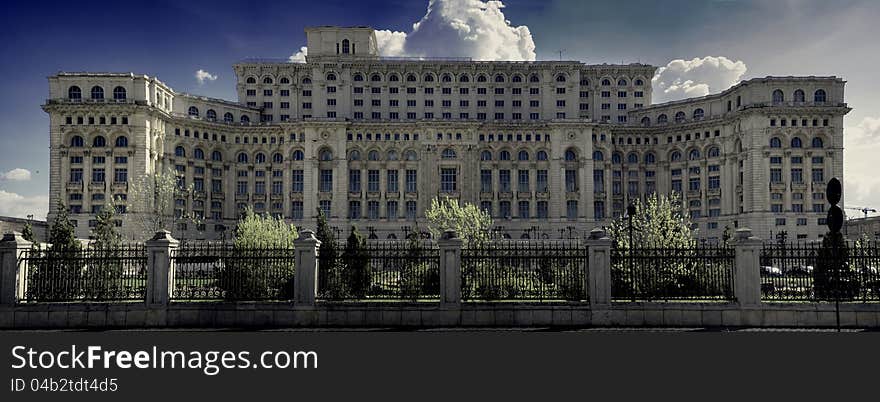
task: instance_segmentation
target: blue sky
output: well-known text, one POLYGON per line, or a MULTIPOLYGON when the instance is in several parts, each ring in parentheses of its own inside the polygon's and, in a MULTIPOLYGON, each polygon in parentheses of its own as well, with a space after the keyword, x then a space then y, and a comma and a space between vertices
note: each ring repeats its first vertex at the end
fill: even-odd
MULTIPOLYGON (((48 93, 46 77, 58 71, 129 71, 157 76, 176 90, 235 100, 232 63, 247 57, 289 57, 305 44, 303 27, 315 25, 368 25, 378 29, 412 33, 412 24, 425 17, 428 1, 323 1, 319 2, 171 1, 139 2, 19 2, 7 5, 0 28, 4 97, 0 98, 0 210, 0 215, 44 214, 39 205, 48 191, 48 118, 40 108, 48 93), (199 68, 219 77, 200 85, 193 75, 199 68), (27 169, 31 174, 28 181, 24 175, 2 175, 15 169, 27 169)), ((875 95, 880 89, 874 73, 880 59, 876 38, 880 37, 875 18, 880 15, 880 2, 869 0, 770 0, 764 1, 724 0, 610 1, 554 0, 543 1, 506 0, 501 11, 513 27, 527 26, 537 59, 559 59, 558 49, 564 49, 563 57, 593 63, 643 62, 665 67, 670 60, 719 57, 742 62, 747 68, 736 75, 741 79, 771 75, 837 75, 847 79, 847 100, 854 109, 846 119, 845 190, 848 205, 868 205, 880 209, 880 175, 873 175, 873 156, 880 151, 880 100, 875 95)), ((450 42, 435 44, 411 34, 406 46, 454 53, 463 49, 450 42)), ((711 75, 726 73, 710 69, 693 78, 707 81, 713 93, 732 82, 715 80, 711 75)), ((447 9, 476 3, 480 0, 443 0, 447 9)))

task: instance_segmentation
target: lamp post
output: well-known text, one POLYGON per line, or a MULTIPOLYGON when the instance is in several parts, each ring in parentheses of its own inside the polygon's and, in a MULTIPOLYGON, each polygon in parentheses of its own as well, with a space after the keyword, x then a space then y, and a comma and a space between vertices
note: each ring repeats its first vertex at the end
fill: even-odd
MULTIPOLYGON (((628 229, 628 244, 627 251, 628 255, 627 262, 628 262, 630 275, 634 274, 633 268, 634 264, 633 230, 634 230, 632 219, 636 212, 636 208, 634 204, 630 203, 627 207, 626 211, 628 216, 626 216, 628 224, 627 231, 628 229)), ((636 300, 636 290, 633 285, 632 294, 632 301, 635 302, 636 300)))

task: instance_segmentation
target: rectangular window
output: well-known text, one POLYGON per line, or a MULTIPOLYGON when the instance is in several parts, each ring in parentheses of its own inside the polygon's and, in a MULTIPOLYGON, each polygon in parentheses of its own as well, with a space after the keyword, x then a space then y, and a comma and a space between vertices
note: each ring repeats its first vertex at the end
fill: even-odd
POLYGON ((536 175, 536 191, 544 193, 548 192, 548 170, 537 170, 536 175))
POLYGON ((291 217, 295 220, 301 220, 304 218, 303 209, 303 202, 301 201, 293 201, 292 204, 291 217))
POLYGON ((511 206, 510 201, 501 201, 499 204, 499 216, 503 218, 507 218, 511 217, 511 206))
POLYGON ((348 218, 351 219, 360 219, 361 213, 361 205, 360 201, 349 201, 349 211, 348 218))
POLYGON ((387 219, 397 219, 398 217, 398 202, 396 201, 387 201, 386 206, 386 213, 387 219))
POLYGON ((716 189, 720 188, 720 176, 710 176, 708 179, 708 185, 709 189, 716 189))
POLYGON ((406 192, 411 193, 417 192, 417 170, 406 170, 405 184, 406 188, 406 192))
POLYGON ((782 183, 782 170, 780 169, 770 169, 770 182, 773 183, 782 183))
POLYGON ((324 169, 320 171, 319 178, 319 192, 332 192, 333 171, 328 169, 324 169))
POLYGON ((94 168, 92 174, 92 182, 99 183, 103 183, 105 180, 105 169, 101 168, 94 168))
POLYGON ((248 185, 247 181, 238 181, 237 183, 236 190, 236 194, 243 195, 249 194, 248 193, 248 185))
POLYGON ((530 217, 530 205, 529 201, 519 201, 518 204, 518 217, 521 219, 529 219, 530 217))
POLYGON ((368 170, 368 192, 379 192, 379 170, 368 170))
POLYGON ((481 192, 492 192, 492 170, 481 170, 480 179, 481 177, 481 192))
POLYGON ((510 170, 499 170, 499 192, 511 192, 511 175, 510 170))
POLYGON ((387 170, 387 180, 386 187, 388 192, 399 192, 398 177, 398 170, 387 170))
POLYGON ((297 193, 302 193, 304 190, 304 184, 303 186, 304 178, 304 170, 292 170, 292 192, 297 193))
POLYGON ((417 215, 417 205, 416 201, 407 201, 405 205, 406 209, 406 219, 411 220, 415 220, 417 215))
POLYGON ((320 200, 319 203, 319 207, 322 211, 324 215, 329 217, 331 212, 331 201, 329 200, 320 200))
POLYGON ((803 170, 798 168, 794 168, 792 169, 791 170, 791 179, 792 183, 803 183, 803 170))
POLYGON ((548 202, 546 201, 538 201, 536 205, 536 217, 539 219, 546 219, 549 217, 548 202))
POLYGON ((818 168, 814 168, 816 169, 812 169, 812 182, 817 183, 823 183, 824 181, 824 169, 818 168))
POLYGON ((441 168, 441 172, 440 176, 441 182, 441 192, 453 192, 457 191, 457 176, 455 168, 441 168))
POLYGON ((128 177, 127 172, 127 168, 117 168, 114 172, 114 182, 117 183, 127 183, 127 179, 128 177))
POLYGON ((353 169, 349 171, 349 192, 361 192, 361 171, 359 170, 353 169))
POLYGON ((566 203, 566 216, 568 220, 576 220, 578 215, 578 200, 568 200, 566 203))
POLYGON ((529 170, 518 170, 518 192, 529 192, 529 182, 530 177, 529 170))
POLYGON ((577 176, 577 170, 567 169, 565 171, 565 187, 567 192, 574 192, 578 191, 577 176))
POLYGON ((367 218, 373 220, 379 219, 379 202, 377 201, 369 201, 367 207, 367 218))

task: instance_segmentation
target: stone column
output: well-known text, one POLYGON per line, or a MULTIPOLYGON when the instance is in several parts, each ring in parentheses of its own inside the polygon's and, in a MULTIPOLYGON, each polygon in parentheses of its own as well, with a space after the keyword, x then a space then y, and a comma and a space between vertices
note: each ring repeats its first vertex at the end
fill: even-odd
POLYGON ((440 269, 440 292, 441 306, 446 306, 451 307, 460 305, 461 301, 461 254, 463 241, 457 237, 456 231, 451 230, 446 230, 438 241, 440 256, 439 271, 440 269))
POLYGON ((755 306, 760 305, 761 301, 760 281, 760 257, 762 242, 758 237, 752 236, 752 231, 748 228, 741 228, 736 231, 736 235, 734 240, 735 254, 735 264, 733 268, 733 275, 734 295, 738 303, 742 306, 755 306))
POLYGON ((588 248, 588 274, 586 278, 590 304, 596 306, 606 306, 611 304, 611 255, 612 239, 608 238, 602 228, 596 228, 591 231, 588 239, 585 243, 588 248))
POLYGON ((297 305, 314 306, 317 293, 318 275, 318 254, 321 243, 315 236, 313 231, 309 230, 305 230, 300 233, 299 238, 294 241, 295 255, 295 279, 294 300, 297 305))
POLYGON ((168 305, 174 290, 174 264, 172 263, 171 256, 172 251, 177 249, 179 245, 179 241, 173 238, 170 231, 166 230, 161 230, 156 233, 152 239, 148 240, 145 244, 147 255, 147 286, 145 303, 148 305, 168 305))
POLYGON ((25 298, 27 291, 27 279, 28 268, 26 264, 22 264, 21 269, 19 269, 19 260, 27 250, 30 250, 32 243, 24 239, 19 231, 5 234, 0 242, 0 283, 0 305, 7 306, 11 306, 15 305, 17 301, 25 298))

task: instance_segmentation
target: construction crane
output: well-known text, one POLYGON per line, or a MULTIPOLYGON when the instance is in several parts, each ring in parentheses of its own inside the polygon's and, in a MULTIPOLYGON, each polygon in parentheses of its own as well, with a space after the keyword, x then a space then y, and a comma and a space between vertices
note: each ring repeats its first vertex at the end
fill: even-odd
POLYGON ((863 213, 865 218, 867 218, 869 212, 877 213, 878 211, 875 209, 867 207, 848 207, 844 209, 861 211, 863 213))

